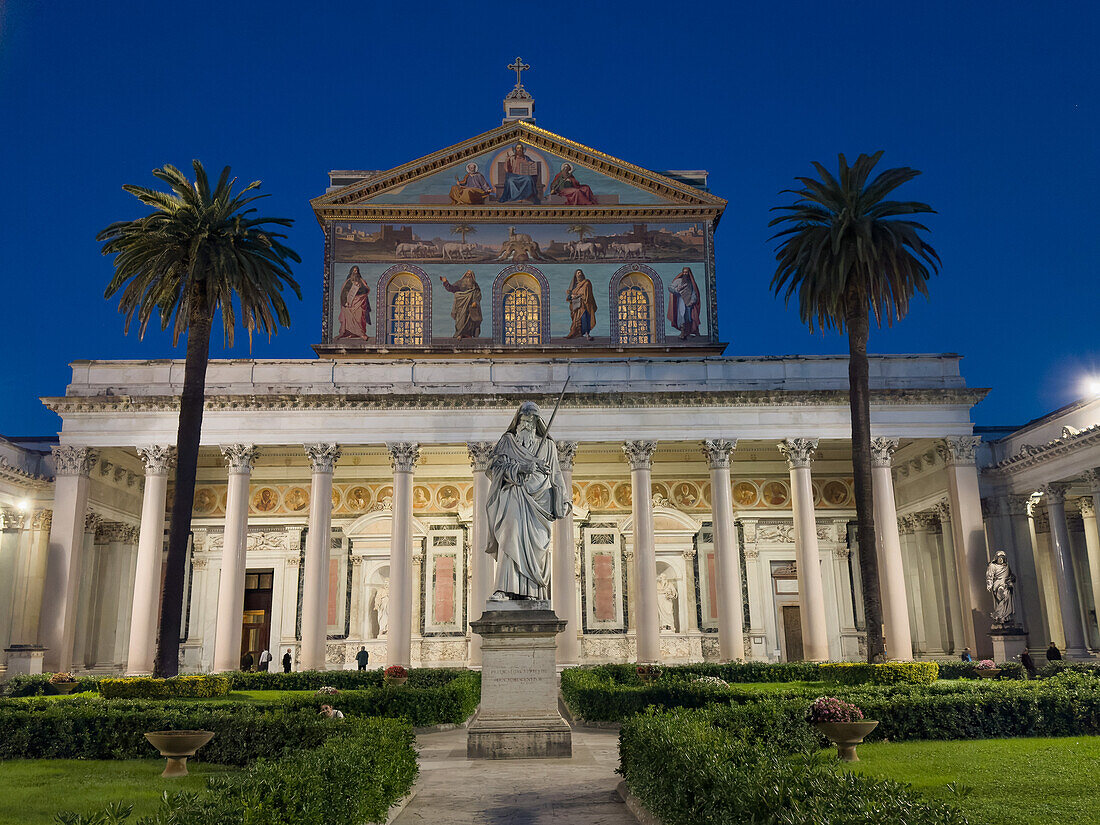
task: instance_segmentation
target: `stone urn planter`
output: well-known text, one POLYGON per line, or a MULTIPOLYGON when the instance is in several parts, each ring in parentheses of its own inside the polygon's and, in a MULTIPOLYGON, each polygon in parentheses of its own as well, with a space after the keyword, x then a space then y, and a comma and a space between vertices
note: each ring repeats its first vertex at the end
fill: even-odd
POLYGON ((400 686, 405 684, 408 680, 408 676, 396 676, 384 675, 384 683, 387 685, 400 686))
POLYGON ((187 758, 193 756, 198 749, 210 741, 216 733, 209 731, 180 730, 170 731, 148 732, 144 734, 148 741, 159 750, 160 754, 168 759, 162 777, 178 777, 188 775, 186 764, 187 758))
POLYGON ((383 680, 386 685, 400 686, 405 684, 408 678, 408 669, 399 665, 392 665, 383 670, 383 680))
POLYGON ((986 679, 994 679, 1001 673, 1001 668, 986 668, 982 669, 976 669, 975 672, 979 678, 986 679))
POLYGON ((839 760, 847 762, 859 761, 856 751, 856 746, 880 723, 876 720, 862 720, 847 722, 813 722, 814 727, 836 745, 839 760))
POLYGON ((78 686, 78 682, 74 681, 72 682, 60 682, 52 683, 52 687, 60 694, 65 695, 71 694, 78 686))

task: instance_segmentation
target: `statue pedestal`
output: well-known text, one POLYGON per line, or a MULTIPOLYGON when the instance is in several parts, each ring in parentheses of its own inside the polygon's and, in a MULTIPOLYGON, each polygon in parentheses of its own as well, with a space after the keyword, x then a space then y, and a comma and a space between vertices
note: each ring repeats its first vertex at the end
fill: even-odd
POLYGON ((40 645, 16 644, 4 649, 7 656, 7 666, 6 677, 10 678, 17 675, 39 675, 43 673, 43 658, 47 648, 40 645))
POLYGON ((559 712, 556 667, 556 635, 565 628, 566 622, 558 618, 547 601, 489 602, 481 618, 471 623, 471 629, 482 638, 482 680, 480 709, 468 728, 467 757, 493 759, 530 758, 571 758, 571 730, 559 712))
POLYGON ((1027 633, 1021 627, 1006 627, 1004 628, 995 628, 990 632, 993 648, 993 658, 996 663, 1013 662, 1018 660, 1019 655, 1027 649, 1027 633))

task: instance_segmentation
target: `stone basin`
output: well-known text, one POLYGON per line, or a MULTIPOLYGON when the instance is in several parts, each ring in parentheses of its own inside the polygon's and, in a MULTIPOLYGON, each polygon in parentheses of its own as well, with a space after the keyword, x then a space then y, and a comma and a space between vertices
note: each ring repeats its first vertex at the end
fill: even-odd
POLYGON ((158 749, 161 755, 168 759, 162 777, 176 777, 188 775, 186 763, 187 758, 194 755, 198 749, 209 742, 215 734, 211 731, 191 730, 147 732, 144 735, 151 744, 158 749))

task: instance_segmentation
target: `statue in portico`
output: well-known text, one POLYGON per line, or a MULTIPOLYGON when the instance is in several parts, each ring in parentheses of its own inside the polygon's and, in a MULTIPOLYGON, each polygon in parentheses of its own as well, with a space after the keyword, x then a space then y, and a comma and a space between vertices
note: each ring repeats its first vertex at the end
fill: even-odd
POLYGON ((374 600, 374 604, 378 629, 378 637, 385 637, 388 633, 388 612, 389 590, 388 583, 380 585, 375 592, 374 600))
POLYGON ((670 579, 666 574, 662 573, 657 576, 657 584, 659 628, 663 632, 676 632, 675 611, 675 601, 678 595, 678 591, 675 580, 670 579))
POLYGON ((491 481, 486 503, 488 522, 487 552, 497 559, 497 574, 491 601, 547 599, 550 574, 550 551, 552 522, 568 514, 572 507, 571 495, 564 482, 554 441, 547 435, 547 425, 541 420, 539 408, 534 402, 526 401, 521 404, 507 430, 494 447, 488 471, 491 481))
POLYGON ((1016 578, 1007 561, 1007 557, 1005 551, 997 551, 987 568, 986 575, 987 590, 993 595, 993 609, 990 615, 996 627, 1011 627, 1016 625, 1015 616, 1014 594, 1016 578))

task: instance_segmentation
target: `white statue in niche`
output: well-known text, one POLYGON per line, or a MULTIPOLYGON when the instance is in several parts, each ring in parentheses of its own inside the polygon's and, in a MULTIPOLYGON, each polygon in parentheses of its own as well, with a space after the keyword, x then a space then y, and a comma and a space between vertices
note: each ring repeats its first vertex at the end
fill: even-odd
POLYGON ((488 522, 487 552, 497 559, 497 574, 491 601, 530 600, 547 600, 550 572, 551 522, 566 516, 572 507, 571 497, 565 486, 554 441, 547 435, 548 425, 541 420, 539 406, 526 400, 519 407, 508 429, 495 446, 489 470, 491 481, 486 507, 488 522))
POLYGON ((378 637, 383 637, 387 635, 388 629, 388 610, 389 592, 388 583, 384 583, 375 590, 374 599, 374 607, 378 630, 378 637))
POLYGON ((678 591, 675 581, 669 578, 666 574, 662 573, 657 578, 658 612, 660 631, 665 632, 676 632, 675 613, 675 603, 678 596, 678 591))

